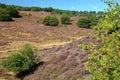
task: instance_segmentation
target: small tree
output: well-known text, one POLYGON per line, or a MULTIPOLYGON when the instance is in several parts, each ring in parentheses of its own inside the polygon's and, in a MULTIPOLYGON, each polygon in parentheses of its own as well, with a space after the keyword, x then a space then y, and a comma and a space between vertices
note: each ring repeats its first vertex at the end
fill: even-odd
POLYGON ((61 23, 64 24, 69 24, 70 22, 71 21, 69 16, 68 15, 64 15, 62 16, 61 17, 61 23))
POLYGON ((89 55, 88 60, 86 63, 86 70, 87 70, 91 73, 91 77, 90 80, 120 80, 120 35, 119 30, 115 29, 118 27, 119 17, 120 8, 118 7, 120 7, 117 2, 114 2, 114 0, 104 0, 106 4, 108 4, 109 9, 108 7, 106 14, 104 14, 103 18, 101 20, 95 27, 96 34, 94 39, 95 39, 93 43, 91 44, 94 44, 90 46, 92 53, 89 55), (96 44, 95 45, 95 40, 98 43, 96 44), (99 41, 99 46, 98 44, 99 41))
POLYGON ((89 19, 84 18, 80 18, 77 23, 78 26, 82 28, 90 28, 90 23, 89 19))
POLYGON ((60 21, 56 18, 58 17, 52 16, 47 16, 43 19, 43 23, 44 25, 53 26, 58 26, 59 22, 60 21))
POLYGON ((27 44, 23 46, 21 50, 18 51, 13 53, 13 54, 9 56, 4 60, 3 61, 2 63, 3 67, 10 71, 17 72, 21 72, 27 70, 33 66, 36 62, 36 59, 33 51, 30 45, 27 44))
POLYGON ((12 18, 9 13, 5 10, 1 8, 0 9, 0 21, 11 21, 12 19, 12 18))

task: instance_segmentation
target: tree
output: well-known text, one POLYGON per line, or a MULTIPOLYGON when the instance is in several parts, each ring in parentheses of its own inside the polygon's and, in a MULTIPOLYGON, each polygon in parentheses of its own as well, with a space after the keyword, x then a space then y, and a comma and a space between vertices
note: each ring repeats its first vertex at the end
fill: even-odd
POLYGON ((94 41, 92 46, 90 46, 90 48, 92 52, 89 56, 88 61, 86 63, 86 68, 91 74, 91 78, 89 79, 94 80, 119 80, 120 78, 120 34, 118 30, 116 28, 118 27, 119 13, 120 9, 118 3, 116 2, 113 1, 115 0, 110 1, 110 0, 109 1, 105 0, 105 3, 108 4, 109 8, 108 7, 107 12, 108 13, 104 14, 103 19, 102 18, 98 25, 94 27, 96 28, 94 29, 96 33, 95 37, 96 37, 94 41), (97 45, 96 46, 95 41, 99 41, 99 45, 97 45))
POLYGON ((62 24, 69 24, 71 21, 69 16, 67 15, 62 15, 60 19, 62 24))
POLYGON ((80 18, 77 23, 78 26, 82 28, 90 28, 90 23, 89 19, 85 18, 80 18))
POLYGON ((52 16, 47 16, 43 19, 43 23, 44 25, 53 26, 58 26, 59 22, 60 21, 56 18, 58 17, 52 16))
POLYGON ((22 49, 16 52, 15 52, 9 56, 4 60, 3 61, 2 63, 3 67, 10 71, 12 71, 16 73, 28 70, 36 63, 36 59, 33 51, 30 45, 28 44, 27 44, 23 46, 22 49))

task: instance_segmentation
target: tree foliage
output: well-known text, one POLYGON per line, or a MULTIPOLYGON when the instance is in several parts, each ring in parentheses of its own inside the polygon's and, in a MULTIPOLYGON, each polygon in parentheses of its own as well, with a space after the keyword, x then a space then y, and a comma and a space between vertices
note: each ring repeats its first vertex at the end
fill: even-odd
POLYGON ((112 0, 107 1, 105 0, 105 3, 108 4, 109 8, 107 10, 106 15, 105 13, 102 20, 101 18, 101 20, 97 25, 96 27, 95 25, 96 36, 95 34, 96 38, 94 41, 100 41, 100 44, 102 45, 96 45, 94 42, 92 46, 90 46, 92 52, 89 56, 89 58, 86 64, 86 68, 91 74, 91 78, 89 79, 94 80, 119 80, 120 78, 120 34, 118 30, 116 29, 118 26, 119 13, 120 9, 119 11, 119 6, 117 2, 114 2, 114 0, 110 1, 112 0))
POLYGON ((23 46, 22 49, 16 52, 15 52, 9 56, 4 60, 3 61, 2 63, 3 67, 10 71, 17 72, 21 72, 27 70, 33 66, 36 62, 36 59, 33 51, 30 45, 28 44, 27 44, 23 46))
POLYGON ((53 26, 58 26, 59 22, 58 18, 54 16, 47 16, 43 19, 43 23, 44 25, 53 26))

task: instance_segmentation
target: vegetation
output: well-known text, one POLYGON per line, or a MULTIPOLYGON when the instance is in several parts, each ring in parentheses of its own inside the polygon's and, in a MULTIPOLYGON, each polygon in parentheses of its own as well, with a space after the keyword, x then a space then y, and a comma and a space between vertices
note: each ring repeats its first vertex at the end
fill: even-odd
POLYGON ((61 18, 61 23, 64 24, 70 24, 71 21, 69 16, 67 15, 62 15, 61 18))
POLYGON ((3 9, 7 6, 4 4, 0 3, 0 8, 4 8, 3 9))
POLYGON ((46 8, 42 9, 47 12, 52 12, 54 9, 51 7, 46 8))
POLYGON ((33 6, 35 7, 25 7, 13 5, 8 5, 0 3, 0 8, 11 7, 13 7, 19 11, 42 11, 51 12, 53 14, 62 14, 60 15, 66 14, 70 16, 89 16, 94 15, 95 17, 96 14, 100 14, 99 15, 104 13, 102 11, 98 12, 94 11, 75 11, 65 10, 55 9, 51 7, 45 8, 37 7, 33 6))
MULTIPOLYGON (((119 13, 120 11, 118 3, 114 2, 113 0, 111 1, 105 0, 105 3, 108 4, 109 8, 102 17, 103 17, 98 24, 99 17, 104 13, 100 12, 99 13, 99 14, 93 11, 94 12, 88 12, 86 11, 82 12, 72 11, 62 10, 50 8, 29 7, 20 7, 18 6, 12 7, 8 5, 10 7, 6 7, 6 5, 2 4, 0 6, 0 17, 1 21, 8 20, 9 20, 13 17, 17 17, 14 15, 17 13, 18 15, 17 11, 14 13, 11 12, 14 12, 9 10, 17 10, 43 11, 52 12, 53 14, 57 13, 62 14, 69 14, 67 15, 68 16, 64 15, 61 17, 61 22, 64 24, 69 24, 70 22, 70 18, 69 16, 75 15, 79 15, 86 16, 87 14, 87 18, 82 18, 78 20, 77 24, 79 27, 86 28, 90 28, 90 26, 96 26, 94 27, 95 33, 95 37, 93 41, 94 41, 90 46, 86 45, 82 45, 82 50, 84 51, 89 50, 90 47, 92 53, 90 54, 87 62, 86 63, 86 70, 88 70, 89 71, 91 75, 90 79, 93 80, 119 80, 120 78, 120 32, 118 31, 119 13), (99 42, 98 43, 98 44, 95 43, 99 42)), ((36 59, 33 51, 30 45, 25 45, 22 49, 16 52, 9 56, 4 60, 3 60, 2 64, 7 70, 15 72, 19 72, 27 70, 31 67, 36 63, 36 59)), ((70 70, 70 68, 73 69, 78 65, 79 59, 77 63, 76 60, 76 58, 79 56, 74 55, 76 56, 75 59, 73 57, 75 56, 70 56, 70 58, 68 58, 68 55, 65 55, 63 52, 63 56, 62 56, 58 59, 54 57, 53 62, 52 61, 48 61, 50 62, 50 66, 42 68, 48 73, 48 75, 52 74, 56 74, 57 71, 57 76, 60 72, 60 69, 65 73, 64 71, 69 69, 70 70), (60 58, 62 60, 66 60, 66 57, 68 62, 69 63, 59 63, 62 65, 59 65, 60 68, 57 67, 55 63, 60 62, 60 58), (51 67, 51 62, 55 67, 55 69, 52 65, 51 67), (66 69, 62 67, 65 65, 66 69), (51 69, 48 68, 52 67, 51 68, 51 69)), ((50 16, 48 16, 44 18, 43 23, 45 25, 54 26, 58 26, 59 22, 60 21, 56 18, 58 17, 50 16)), ((72 48, 69 44, 70 48, 69 51, 72 51, 68 53, 68 54, 75 53, 75 49, 74 52, 72 48)), ((68 75, 73 75, 73 79, 72 77, 71 80, 74 79, 76 79, 76 76, 72 74, 68 72, 68 75)), ((75 71, 79 71, 79 72, 75 72, 73 73, 79 74, 80 71, 80 69, 75 71)), ((55 80, 59 80, 58 76, 57 78, 56 76, 55 80)), ((81 59, 82 57, 83 53, 80 57, 81 59)), ((81 61, 82 62, 87 61, 85 60, 81 61)), ((31 16, 30 14, 27 16, 31 16)), ((65 49, 62 50, 65 51, 65 49)), ((70 71, 71 73, 72 71, 72 70, 70 71)), ((61 50, 60 53, 62 52, 61 50)), ((79 52, 81 51, 76 51, 79 52)))
POLYGON ((77 23, 78 26, 82 28, 90 28, 90 23, 89 19, 85 18, 80 18, 77 23))
POLYGON ((58 17, 52 16, 47 16, 43 19, 43 23, 44 25, 53 26, 58 26, 59 22, 60 21, 56 18, 58 17))
POLYGON ((36 62, 36 59, 33 51, 30 45, 28 44, 27 44, 23 46, 21 50, 18 51, 13 53, 13 54, 9 56, 4 60, 3 61, 2 63, 3 67, 10 71, 17 72, 15 73, 20 72, 27 70, 33 66, 36 62))
POLYGON ((7 12, 9 11, 3 10, 5 9, 0 8, 0 21, 11 21, 12 19, 11 15, 7 12))
POLYGON ((89 15, 91 16, 87 16, 87 20, 88 18, 90 22, 90 26, 96 26, 99 21, 99 19, 103 16, 101 15, 89 15))
POLYGON ((90 46, 91 48, 92 54, 89 55, 89 59, 87 63, 86 64, 86 68, 91 74, 91 78, 89 79, 94 80, 119 80, 120 78, 120 34, 117 28, 118 28, 119 12, 120 11, 119 6, 117 2, 114 2, 114 0, 108 0, 110 1, 105 0, 105 3, 110 7, 107 10, 106 15, 105 13, 102 20, 101 18, 101 21, 96 25, 98 26, 95 26, 96 35, 94 36, 96 36, 96 40, 94 41, 99 42, 99 45, 96 45, 94 42, 92 46, 90 46))
POLYGON ((12 19, 12 17, 19 17, 19 13, 17 9, 13 6, 8 6, 4 4, 0 4, 0 21, 11 21, 12 19))
POLYGON ((11 6, 6 7, 5 9, 11 17, 19 17, 19 13, 18 10, 17 10, 13 7, 11 6))
POLYGON ((31 7, 31 11, 42 11, 42 8, 36 7, 31 7))

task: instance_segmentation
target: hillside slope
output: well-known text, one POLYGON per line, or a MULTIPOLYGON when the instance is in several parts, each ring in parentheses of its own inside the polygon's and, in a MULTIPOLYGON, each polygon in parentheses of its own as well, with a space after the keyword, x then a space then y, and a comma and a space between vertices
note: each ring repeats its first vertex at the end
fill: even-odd
MULTIPOLYGON (((77 16, 71 17, 71 19, 73 23, 69 25, 63 25, 61 24, 57 27, 48 26, 44 26, 42 23, 42 20, 45 16, 50 15, 54 15, 48 12, 37 12, 25 11, 21 11, 20 14, 23 17, 17 18, 13 18, 14 21, 8 22, 0 22, 0 50, 1 56, 3 53, 3 55, 14 50, 16 50, 18 49, 23 45, 27 43, 31 44, 35 47, 39 49, 41 49, 46 47, 52 47, 57 45, 45 46, 40 46, 43 45, 53 44, 62 43, 60 42, 65 43, 69 41, 75 40, 82 36, 86 35, 92 32, 92 29, 90 29, 78 28, 75 23, 80 18, 77 16)), ((59 18, 61 16, 59 15, 55 15, 59 18)))
MULTIPOLYGON (((83 42, 89 42, 90 38, 89 37, 85 38, 83 37, 91 33, 92 33, 92 29, 90 29, 80 28, 76 26, 76 23, 79 18, 78 16, 71 17, 72 23, 73 24, 67 25, 60 24, 58 27, 46 26, 42 24, 42 20, 45 16, 50 15, 54 15, 48 12, 35 12, 25 11, 21 11, 20 14, 23 17, 17 18, 13 18, 14 21, 8 22, 0 22, 0 63, 1 65, 1 60, 7 56, 13 51, 18 50, 22 46, 27 43, 31 44, 31 45, 39 50, 38 55, 39 59, 44 62, 42 65, 38 66, 38 68, 33 74, 21 76, 26 80, 33 80, 35 77, 35 80, 39 80, 37 79, 44 80, 52 80, 57 77, 63 78, 61 79, 63 80, 67 80, 71 78, 73 80, 74 76, 76 78, 83 78, 84 80, 84 76, 82 75, 86 74, 83 63, 87 59, 87 55, 89 52, 90 51, 86 52, 82 51, 81 47, 77 46, 83 42), (80 39, 83 38, 85 39, 80 39), (77 41, 72 41, 75 40, 77 41)), ((0 80, 7 77, 10 80, 15 80, 15 79, 12 74, 2 68, 0 64, 0 80)), ((56 15, 58 18, 62 15, 56 15)))
POLYGON ((34 72, 31 74, 27 75, 24 79, 25 80, 54 80, 58 78, 60 78, 60 80, 75 80, 80 79, 84 80, 90 76, 85 70, 84 63, 87 60, 88 56, 89 52, 90 54, 90 50, 86 50, 86 51, 82 49, 82 44, 84 44, 88 45, 89 43, 92 39, 91 37, 84 37, 84 38, 74 41, 71 43, 69 43, 63 46, 57 47, 50 49, 46 49, 39 52, 38 55, 41 62, 42 59, 43 63, 44 64, 42 64, 36 68, 35 72, 34 72))

